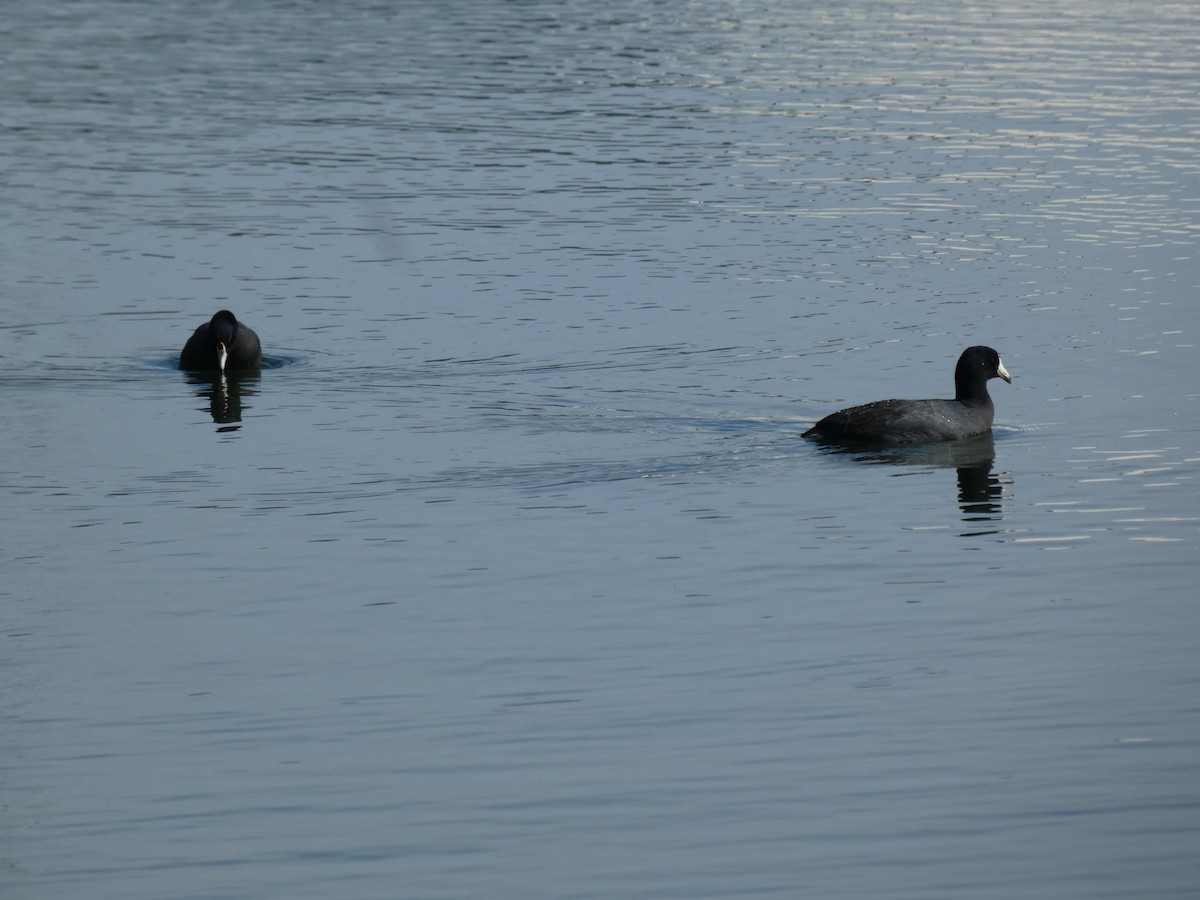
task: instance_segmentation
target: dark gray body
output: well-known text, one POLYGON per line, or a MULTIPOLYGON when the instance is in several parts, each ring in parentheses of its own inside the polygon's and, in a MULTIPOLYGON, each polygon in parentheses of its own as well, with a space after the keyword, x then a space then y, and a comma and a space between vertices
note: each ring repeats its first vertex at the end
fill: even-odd
POLYGON ((839 411, 821 420, 802 436, 821 440, 873 442, 891 444, 953 440, 980 435, 990 430, 994 420, 994 405, 990 402, 978 405, 968 405, 956 400, 935 399, 927 400, 893 400, 873 402, 839 411))

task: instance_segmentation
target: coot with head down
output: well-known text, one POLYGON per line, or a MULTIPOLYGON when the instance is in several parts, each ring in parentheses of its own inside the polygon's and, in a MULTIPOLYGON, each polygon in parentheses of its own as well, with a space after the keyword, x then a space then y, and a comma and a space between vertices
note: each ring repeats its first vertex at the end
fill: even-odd
POLYGON ((260 340, 254 331, 237 320, 233 313, 228 310, 222 310, 214 314, 210 321, 199 326, 187 341, 180 355, 179 366, 182 370, 197 371, 218 370, 222 372, 258 370, 261 366, 262 356, 260 340))

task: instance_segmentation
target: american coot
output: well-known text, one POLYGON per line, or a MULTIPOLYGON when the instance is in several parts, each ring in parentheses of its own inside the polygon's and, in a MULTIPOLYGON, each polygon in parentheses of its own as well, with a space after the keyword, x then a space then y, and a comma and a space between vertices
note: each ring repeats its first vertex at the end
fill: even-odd
POLYGON ((179 366, 182 370, 201 371, 213 370, 228 371, 259 370, 262 359, 260 340, 253 330, 237 321, 233 313, 227 310, 222 310, 213 315, 210 321, 199 326, 187 341, 180 355, 179 366))
POLYGON ((822 419, 801 436, 827 442, 894 444, 954 440, 976 436, 990 431, 994 418, 994 406, 987 390, 987 380, 998 376, 1011 384, 1011 377, 1004 367, 996 350, 985 346, 974 346, 966 349, 959 358, 955 371, 955 399, 908 400, 898 399, 879 401, 838 411, 822 419))

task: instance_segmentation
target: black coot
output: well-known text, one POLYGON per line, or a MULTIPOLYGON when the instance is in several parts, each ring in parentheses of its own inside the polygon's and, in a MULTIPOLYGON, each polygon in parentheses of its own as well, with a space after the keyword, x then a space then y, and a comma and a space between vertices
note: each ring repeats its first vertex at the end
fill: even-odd
POLYGON ((996 350, 985 346, 974 346, 966 349, 959 358, 955 371, 955 399, 908 400, 898 399, 879 401, 842 410, 825 417, 804 433, 803 437, 827 442, 894 444, 954 440, 976 436, 990 431, 994 418, 994 406, 987 390, 987 380, 998 376, 1011 384, 1011 377, 1004 367, 996 350))
POLYGON ((179 366, 182 370, 201 371, 216 370, 223 371, 239 371, 256 370, 261 367, 262 356, 260 340, 253 330, 237 321, 233 313, 227 310, 222 310, 213 315, 210 321, 199 326, 187 341, 180 355, 179 366))

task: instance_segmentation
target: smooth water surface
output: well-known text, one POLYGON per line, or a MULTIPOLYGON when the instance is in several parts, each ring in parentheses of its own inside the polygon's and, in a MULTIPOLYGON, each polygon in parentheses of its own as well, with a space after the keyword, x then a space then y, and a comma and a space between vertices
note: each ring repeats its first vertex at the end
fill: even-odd
POLYGON ((1200 881, 1200 735, 1197 288, 1200 284, 1200 9, 1189 3, 673 3, 78 3, 12 7, 1 26, 0 297, 0 610, 0 895, 16 898, 734 898, 1192 898, 1200 881), (891 396, 948 397, 958 352, 976 342, 997 347, 1015 383, 991 382, 998 420, 992 436, 960 444, 846 452, 799 440, 807 425, 837 407, 891 396), (260 375, 212 381, 174 368, 186 335, 224 306, 258 331, 268 360, 260 375))

